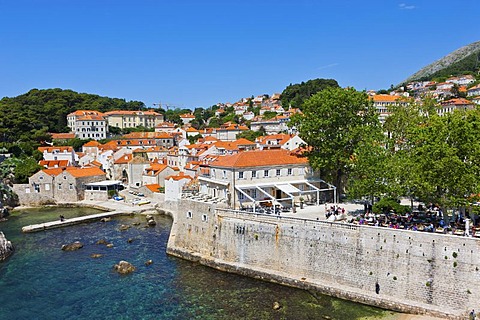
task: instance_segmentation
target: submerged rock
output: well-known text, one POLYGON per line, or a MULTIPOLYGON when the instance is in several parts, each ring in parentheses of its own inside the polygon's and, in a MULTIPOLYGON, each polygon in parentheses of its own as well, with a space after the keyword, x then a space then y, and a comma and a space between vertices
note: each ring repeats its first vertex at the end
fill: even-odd
POLYGON ((282 307, 279 302, 275 301, 273 304, 273 310, 278 310, 282 308, 282 307))
POLYGON ((110 244, 109 242, 104 239, 101 239, 97 241, 96 244, 99 245, 106 245, 110 244))
POLYGON ((131 263, 122 260, 119 263, 114 265, 114 269, 120 274, 125 275, 135 271, 136 269, 131 263))
POLYGON ((103 256, 102 254, 92 253, 90 257, 93 258, 99 258, 103 256))
POLYGON ((124 231, 129 229, 130 227, 130 226, 122 224, 119 228, 120 231, 124 231))
POLYGON ((150 259, 146 261, 145 264, 147 266, 151 265, 152 263, 153 265, 153 261, 150 259))
POLYGON ((149 220, 148 219, 147 224, 150 226, 155 226, 156 224, 156 222, 153 218, 149 220))
POLYGON ((105 246, 108 248, 112 248, 114 245, 111 243, 109 243, 105 246))
POLYGON ((63 244, 61 249, 64 251, 74 251, 79 249, 83 247, 83 244, 81 242, 77 241, 76 242, 64 245, 63 244))
POLYGON ((102 222, 108 222, 112 220, 112 218, 110 217, 106 217, 99 220, 102 222))
POLYGON ((129 243, 131 243, 135 240, 133 238, 129 238, 127 241, 129 243))

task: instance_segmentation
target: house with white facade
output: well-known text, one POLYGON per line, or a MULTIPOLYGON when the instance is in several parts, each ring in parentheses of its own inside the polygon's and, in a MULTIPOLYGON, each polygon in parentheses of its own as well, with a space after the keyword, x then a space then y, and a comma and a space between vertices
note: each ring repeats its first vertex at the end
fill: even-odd
POLYGON ((258 150, 241 152, 230 156, 219 157, 215 160, 201 166, 199 178, 199 193, 215 198, 226 198, 229 206, 235 209, 246 207, 251 207, 254 211, 264 205, 287 207, 292 208, 301 196, 317 204, 321 201, 320 192, 329 191, 332 198, 336 197, 334 187, 319 179, 308 163, 308 159, 282 149, 273 149, 271 150, 258 150))
POLYGON ((38 151, 42 152, 43 160, 51 161, 52 160, 64 160, 68 161, 68 166, 73 166, 77 164, 79 159, 72 146, 50 146, 48 147, 38 147, 38 151))
POLYGON ((463 98, 455 98, 441 103, 440 107, 437 109, 437 113, 441 116, 447 114, 445 113, 450 113, 456 110, 469 110, 475 108, 475 104, 468 100, 463 98))
POLYGON ((277 134, 283 132, 289 132, 289 128, 287 124, 289 122, 290 118, 286 116, 277 116, 271 119, 263 119, 262 117, 258 117, 252 120, 251 125, 251 131, 259 131, 263 127, 268 135, 272 134, 277 134))
POLYGON ((105 114, 97 111, 85 110, 78 110, 74 112, 67 115, 67 123, 69 127, 76 137, 83 139, 92 139, 97 140, 106 139, 108 130, 108 124, 106 119, 105 114))
POLYGON ((292 151, 306 144, 304 143, 306 142, 297 135, 291 134, 272 134, 274 135, 261 136, 256 139, 257 149, 261 149, 280 148, 292 151))
POLYGON ((190 113, 188 113, 180 115, 180 119, 182 120, 184 124, 188 124, 189 123, 195 119, 195 116, 194 115, 190 113))
POLYGON ((383 124, 385 120, 391 113, 390 109, 395 106, 407 106, 408 103, 403 97, 399 96, 383 94, 379 94, 371 97, 373 101, 373 105, 376 109, 380 123, 383 124))
POLYGON ((185 185, 192 181, 192 177, 183 173, 184 172, 180 172, 176 175, 172 175, 165 178, 165 201, 177 201, 181 199, 182 191, 185 185))
POLYGON ((117 110, 115 111, 109 111, 104 114, 107 120, 109 126, 117 127, 121 129, 130 128, 135 128, 139 126, 142 126, 146 128, 154 128, 158 125, 163 122, 164 119, 162 114, 152 111, 131 111, 117 110))
POLYGON ((472 87, 467 90, 467 96, 469 97, 480 96, 480 84, 477 85, 472 87))

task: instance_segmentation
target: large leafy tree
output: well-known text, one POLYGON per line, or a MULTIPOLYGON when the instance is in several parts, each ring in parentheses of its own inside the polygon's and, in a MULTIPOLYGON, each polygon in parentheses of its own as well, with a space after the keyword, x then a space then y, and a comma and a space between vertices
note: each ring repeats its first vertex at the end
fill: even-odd
POLYGON ((441 117, 437 116, 430 117, 428 123, 417 127, 415 138, 411 143, 410 156, 411 158, 409 162, 416 177, 415 183, 418 187, 415 193, 424 200, 434 202, 446 207, 456 207, 465 205, 469 195, 480 193, 480 134, 480 110, 469 110, 467 111, 456 111, 441 117))
POLYGON ((308 145, 310 149, 307 153, 311 166, 315 169, 320 170, 322 177, 333 182, 339 191, 344 191, 345 180, 352 169, 351 162, 360 143, 378 135, 380 131, 380 127, 376 113, 371 101, 365 92, 359 92, 351 88, 344 89, 340 88, 329 87, 311 96, 302 106, 303 114, 292 118, 292 123, 299 131, 300 136, 308 145))

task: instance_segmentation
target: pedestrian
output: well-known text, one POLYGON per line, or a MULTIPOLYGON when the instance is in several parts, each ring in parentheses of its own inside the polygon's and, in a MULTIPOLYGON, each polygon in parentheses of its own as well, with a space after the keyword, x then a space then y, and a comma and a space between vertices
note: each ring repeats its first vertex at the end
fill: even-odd
POLYGON ((62 223, 65 219, 63 215, 60 215, 60 220, 62 223))
POLYGON ((473 308, 469 315, 469 319, 471 320, 475 320, 476 318, 476 314, 473 308))

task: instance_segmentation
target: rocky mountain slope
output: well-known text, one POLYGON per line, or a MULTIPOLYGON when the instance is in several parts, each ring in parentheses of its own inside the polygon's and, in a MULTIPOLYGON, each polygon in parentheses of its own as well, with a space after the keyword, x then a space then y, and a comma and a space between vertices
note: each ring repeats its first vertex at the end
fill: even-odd
POLYGON ((411 81, 435 77, 436 76, 448 76, 454 73, 457 69, 459 71, 457 72, 466 71, 476 72, 480 66, 479 58, 480 52, 480 41, 477 41, 454 51, 446 56, 438 60, 423 68, 401 83, 406 83, 411 81))

